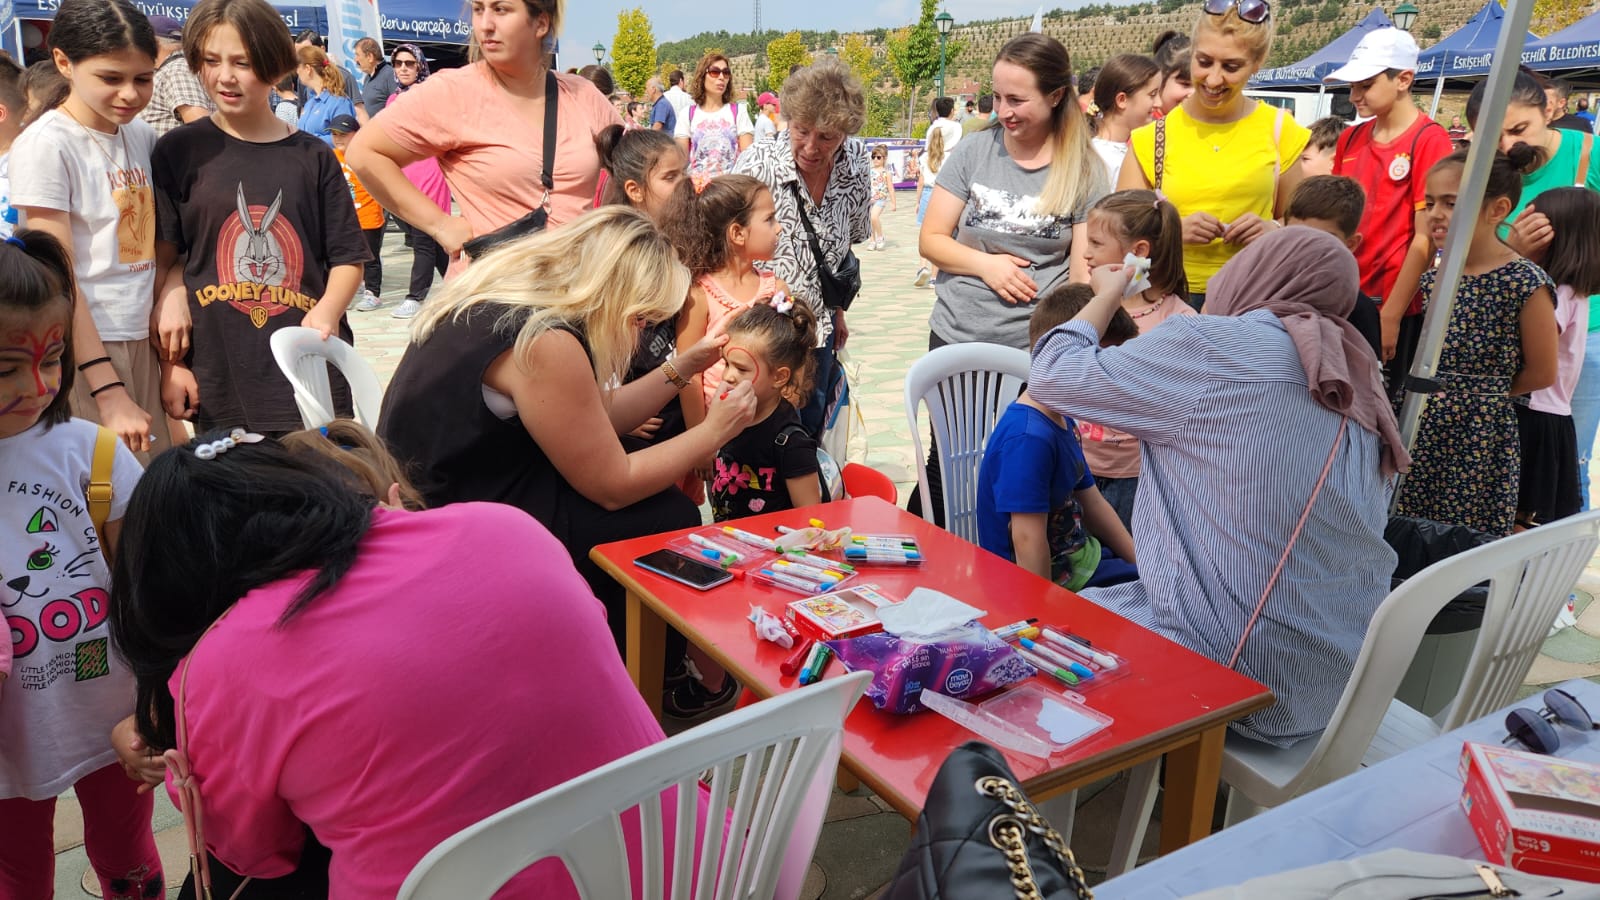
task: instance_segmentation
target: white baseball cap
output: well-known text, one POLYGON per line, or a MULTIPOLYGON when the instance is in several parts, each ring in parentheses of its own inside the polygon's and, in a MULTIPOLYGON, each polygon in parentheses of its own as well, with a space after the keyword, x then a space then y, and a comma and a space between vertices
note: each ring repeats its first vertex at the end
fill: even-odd
POLYGON ((1419 47, 1409 33, 1394 27, 1382 27, 1369 32, 1358 44, 1347 63, 1324 78, 1325 83, 1354 83, 1367 80, 1387 70, 1415 71, 1418 65, 1419 47))

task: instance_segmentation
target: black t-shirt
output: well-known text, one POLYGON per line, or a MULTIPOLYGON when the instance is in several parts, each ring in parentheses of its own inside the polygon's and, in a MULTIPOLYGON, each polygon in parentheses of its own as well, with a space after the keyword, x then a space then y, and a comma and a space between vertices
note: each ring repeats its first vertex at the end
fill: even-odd
POLYGON ((780 400, 778 407, 765 420, 753 424, 723 447, 717 454, 710 494, 714 519, 721 521, 794 508, 785 483, 789 479, 809 475, 814 477, 818 471, 817 442, 802 428, 797 410, 786 400, 780 400))
MULTIPOLYGON (((674 317, 642 330, 625 381, 630 382, 646 377, 665 379, 665 374, 659 371, 661 365, 675 356, 677 319, 674 317)), ((655 415, 662 419, 662 424, 650 439, 624 441, 624 446, 633 449, 640 449, 686 432, 686 423, 679 398, 675 396, 655 415)))
MULTIPOLYGON (((185 257, 183 276, 193 323, 192 344, 186 361, 195 374, 201 396, 196 425, 202 429, 242 425, 254 431, 270 433, 299 429, 302 423, 290 386, 273 360, 268 340, 277 329, 302 324, 305 313, 321 298, 332 266, 364 263, 369 255, 342 170, 332 150, 313 135, 301 131, 275 142, 260 144, 237 140, 205 118, 167 133, 155 144, 151 166, 158 208, 158 238, 174 244, 185 257)), ((335 376, 335 402, 342 412, 349 410, 348 388, 335 376)), ((353 342, 347 320, 341 319, 338 336, 353 342)))
POLYGON ((1347 319, 1371 345, 1380 362, 1383 360, 1381 322, 1378 303, 1373 299, 1358 291, 1355 305, 1347 319))

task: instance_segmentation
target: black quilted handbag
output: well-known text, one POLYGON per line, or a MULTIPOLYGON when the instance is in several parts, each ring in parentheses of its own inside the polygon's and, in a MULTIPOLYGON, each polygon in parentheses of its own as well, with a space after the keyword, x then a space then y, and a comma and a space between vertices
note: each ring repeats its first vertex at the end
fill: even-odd
POLYGON ((936 775, 917 823, 917 832, 882 900, 994 900, 1005 896, 1008 887, 1018 900, 1093 900, 1083 874, 1066 842, 1041 816, 1018 787, 1015 778, 998 750, 975 740, 953 750, 936 775))

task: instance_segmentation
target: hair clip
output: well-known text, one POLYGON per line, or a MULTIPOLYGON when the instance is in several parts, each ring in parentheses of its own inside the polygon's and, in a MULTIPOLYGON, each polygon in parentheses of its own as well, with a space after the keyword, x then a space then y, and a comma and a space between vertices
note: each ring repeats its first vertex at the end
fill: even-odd
POLYGON ((262 435, 246 431, 240 427, 235 427, 225 438, 201 444, 195 448, 194 455, 201 460, 211 460, 240 444, 261 442, 265 439, 262 435))
POLYGON ((1097 104, 1091 101, 1088 105, 1085 111, 1088 116, 1093 117, 1101 115, 1101 111, 1097 104))
POLYGON ((785 315, 789 315, 792 311, 794 307, 794 300, 780 291, 772 297, 769 304, 779 313, 785 315))
POLYGON ((4 240, 6 243, 26 251, 27 248, 25 242, 20 238, 13 235, 8 235, 4 240))

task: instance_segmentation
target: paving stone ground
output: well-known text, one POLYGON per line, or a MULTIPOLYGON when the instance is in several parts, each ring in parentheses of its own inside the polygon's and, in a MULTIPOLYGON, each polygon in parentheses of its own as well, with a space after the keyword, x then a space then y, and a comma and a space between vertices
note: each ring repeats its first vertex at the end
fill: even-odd
MULTIPOLYGON (((853 396, 861 414, 850 457, 883 471, 898 484, 902 506, 917 478, 909 426, 904 410, 904 377, 911 364, 927 351, 927 318, 934 299, 933 290, 913 287, 918 261, 912 194, 901 192, 898 211, 885 213, 887 245, 883 252, 856 248, 862 262, 863 287, 850 318, 850 337, 847 347, 853 396)), ((910 837, 909 823, 864 789, 849 795, 835 791, 803 897, 807 900, 852 900, 876 896, 893 873, 910 837)), ((1534 693, 1538 686, 1583 677, 1600 681, 1600 605, 1589 602, 1600 589, 1600 567, 1592 563, 1578 587, 1579 621, 1550 639, 1529 674, 1525 693, 1534 693)), ((411 258, 397 233, 388 234, 384 243, 385 307, 374 312, 349 314, 358 349, 386 385, 407 344, 407 323, 388 314, 404 298, 411 258)), ((1073 847, 1094 881, 1103 872, 1125 787, 1123 779, 1114 779, 1079 792, 1073 847)), ((97 884, 86 890, 87 861, 82 848, 82 822, 71 794, 62 797, 57 818, 57 897, 98 896, 97 884)), ((181 817, 159 791, 155 823, 174 898, 188 864, 181 817)), ((1156 829, 1152 829, 1144 851, 1153 854, 1156 829)))

